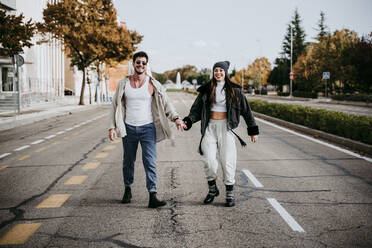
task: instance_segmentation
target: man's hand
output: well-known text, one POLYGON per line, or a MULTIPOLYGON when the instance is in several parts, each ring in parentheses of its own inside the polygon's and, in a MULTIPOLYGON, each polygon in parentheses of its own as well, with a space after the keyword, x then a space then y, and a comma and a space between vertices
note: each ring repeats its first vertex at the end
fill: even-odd
POLYGON ((114 130, 113 128, 109 130, 109 137, 111 141, 114 141, 117 137, 117 131, 116 133, 115 128, 114 130))
POLYGON ((178 119, 175 121, 176 126, 178 130, 183 131, 185 127, 186 126, 182 120, 178 119))
POLYGON ((254 144, 255 143, 258 141, 258 135, 251 135, 253 136, 249 136, 251 137, 251 140, 254 144))

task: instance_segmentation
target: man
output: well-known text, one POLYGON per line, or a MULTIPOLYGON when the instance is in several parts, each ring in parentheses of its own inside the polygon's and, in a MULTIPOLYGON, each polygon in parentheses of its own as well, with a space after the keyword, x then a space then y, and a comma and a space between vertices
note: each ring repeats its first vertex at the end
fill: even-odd
POLYGON ((123 174, 125 190, 122 202, 123 204, 130 203, 132 197, 131 188, 134 178, 134 166, 138 145, 140 142, 142 150, 142 158, 146 176, 146 186, 149 193, 149 208, 156 208, 166 205, 166 202, 157 199, 157 185, 156 162, 157 157, 156 150, 156 143, 167 138, 171 138, 171 130, 167 118, 175 123, 178 130, 183 130, 184 123, 180 119, 161 84, 151 76, 146 74, 146 68, 148 61, 148 55, 144 52, 136 52, 133 57, 134 75, 129 76, 119 81, 112 103, 112 109, 110 121, 109 137, 112 142, 119 133, 122 138, 124 154, 123 159, 123 174))

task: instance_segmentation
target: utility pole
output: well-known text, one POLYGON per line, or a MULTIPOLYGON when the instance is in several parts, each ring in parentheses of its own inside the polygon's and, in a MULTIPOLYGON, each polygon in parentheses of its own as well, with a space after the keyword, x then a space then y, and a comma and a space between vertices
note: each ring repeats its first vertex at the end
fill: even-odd
POLYGON ((242 81, 241 86, 244 92, 244 86, 243 88, 244 84, 244 69, 243 67, 242 74, 242 81))
MULTIPOLYGON (((291 51, 290 66, 290 75, 292 75, 292 66, 293 60, 292 62, 293 54, 293 28, 291 24, 290 28, 291 26, 291 51)), ((290 76, 290 97, 292 97, 292 76, 290 76)))

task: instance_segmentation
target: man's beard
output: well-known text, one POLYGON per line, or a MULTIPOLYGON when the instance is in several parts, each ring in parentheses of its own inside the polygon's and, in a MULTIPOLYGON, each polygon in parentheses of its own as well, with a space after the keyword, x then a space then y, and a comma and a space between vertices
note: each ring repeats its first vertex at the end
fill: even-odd
POLYGON ((138 71, 135 67, 134 69, 136 74, 140 75, 146 72, 144 71, 146 70, 140 71, 138 71))

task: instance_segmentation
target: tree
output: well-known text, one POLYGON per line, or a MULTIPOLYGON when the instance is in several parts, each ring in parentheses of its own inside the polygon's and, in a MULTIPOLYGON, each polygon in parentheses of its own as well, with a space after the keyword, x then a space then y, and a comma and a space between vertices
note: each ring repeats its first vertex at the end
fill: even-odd
POLYGON ((283 50, 282 55, 289 59, 290 59, 291 53, 291 27, 292 25, 293 43, 293 55, 292 62, 294 65, 297 60, 297 57, 301 55, 304 51, 306 46, 305 41, 305 35, 306 37, 304 30, 301 26, 301 19, 297 9, 295 9, 295 10, 292 21, 288 24, 287 28, 287 32, 284 38, 284 40, 282 46, 283 50))
POLYGON ((318 27, 314 29, 318 31, 318 34, 316 38, 319 42, 320 41, 328 35, 330 33, 327 30, 328 28, 325 23, 325 14, 322 10, 320 13, 320 20, 318 22, 318 27))
POLYGON ((112 4, 111 0, 62 0, 57 3, 48 3, 46 8, 43 12, 44 23, 39 26, 39 30, 43 33, 47 41, 49 35, 62 41, 67 54, 71 59, 71 66, 76 66, 83 74, 82 86, 79 105, 84 105, 84 93, 86 81, 86 69, 93 63, 99 61, 99 63, 108 62, 108 59, 123 60, 130 57, 135 50, 134 45, 139 43, 142 37, 135 32, 126 31, 121 29, 116 21, 117 17, 112 4))
POLYGON ((271 84, 274 85, 281 91, 283 90, 283 85, 288 85, 289 83, 290 63, 288 59, 284 57, 280 58, 276 58, 275 63, 274 61, 275 66, 271 72, 269 76, 267 81, 271 84))
POLYGON ((9 57, 22 53, 24 47, 30 47, 33 45, 31 41, 36 29, 36 24, 32 23, 32 19, 30 19, 24 23, 23 20, 24 16, 22 14, 18 16, 12 15, 7 15, 4 10, 0 10, 0 56, 9 57))

